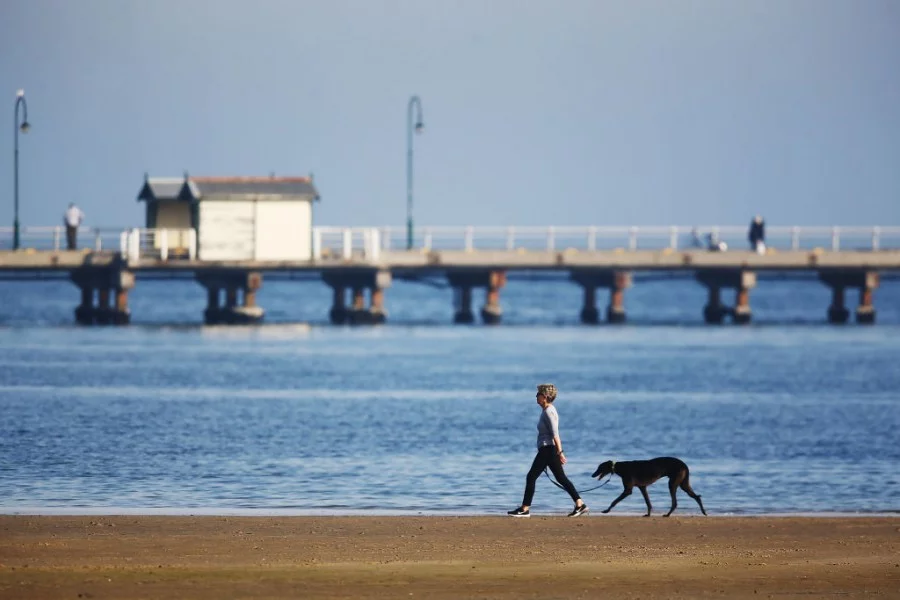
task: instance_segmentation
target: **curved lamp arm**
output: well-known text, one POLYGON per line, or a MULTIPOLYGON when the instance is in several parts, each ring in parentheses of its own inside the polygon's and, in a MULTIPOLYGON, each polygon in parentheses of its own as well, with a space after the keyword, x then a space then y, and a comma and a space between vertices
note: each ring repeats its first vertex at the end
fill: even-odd
POLYGON ((24 93, 24 89, 17 92, 17 97, 15 107, 15 122, 14 126, 18 132, 19 129, 25 134, 30 128, 30 124, 28 123, 27 110, 27 104, 24 93), (23 110, 23 117, 20 124, 19 117, 19 110, 20 104, 23 110))

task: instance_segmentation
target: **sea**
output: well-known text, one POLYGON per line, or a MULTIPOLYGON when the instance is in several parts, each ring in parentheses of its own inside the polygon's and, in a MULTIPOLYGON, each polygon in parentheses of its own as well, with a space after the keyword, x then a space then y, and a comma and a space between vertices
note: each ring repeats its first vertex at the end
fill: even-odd
MULTIPOLYGON (((391 515, 501 515, 520 504, 536 441, 536 384, 556 383, 561 435, 569 463, 564 467, 596 518, 623 489, 617 476, 607 483, 589 478, 598 463, 677 455, 689 465, 692 483, 710 515, 900 515, 900 280, 884 278, 875 293, 876 325, 826 323, 830 290, 813 278, 762 277, 751 294, 752 324, 709 326, 702 322, 705 289, 691 279, 636 277, 624 300, 629 320, 623 325, 581 325, 581 289, 560 277, 526 274, 512 277, 502 292, 503 324, 452 325, 453 291, 439 282, 396 282, 386 291, 387 323, 379 326, 334 326, 327 322, 331 290, 319 281, 267 278, 257 300, 267 313, 263 324, 249 326, 203 326, 204 289, 190 280, 139 280, 130 297, 132 324, 120 327, 82 327, 72 322, 79 289, 65 280, 0 282, 0 514, 391 515)), ((571 509, 570 497, 542 475, 531 510, 535 515, 563 515, 571 509)), ((639 492, 616 505, 612 515, 638 515, 646 510, 639 492)), ((656 515, 666 512, 670 502, 664 480, 649 488, 656 515)), ((677 515, 699 516, 696 503, 679 491, 677 515)), ((858 295, 847 292, 851 314, 858 295)), ((475 293, 476 312, 484 297, 475 293)))

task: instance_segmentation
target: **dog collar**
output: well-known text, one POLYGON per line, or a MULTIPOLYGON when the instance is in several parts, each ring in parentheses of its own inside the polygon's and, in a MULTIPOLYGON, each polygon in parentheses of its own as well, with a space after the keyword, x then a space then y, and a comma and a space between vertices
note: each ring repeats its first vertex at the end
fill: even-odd
POLYGON ((611 461, 611 473, 614 474, 615 474, 615 461, 611 461))

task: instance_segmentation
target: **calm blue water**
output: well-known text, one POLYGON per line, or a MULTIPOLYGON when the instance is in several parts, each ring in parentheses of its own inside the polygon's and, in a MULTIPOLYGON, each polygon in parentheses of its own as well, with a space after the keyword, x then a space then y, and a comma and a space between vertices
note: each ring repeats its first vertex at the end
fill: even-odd
MULTIPOLYGON (((579 489, 597 484, 588 476, 599 462, 677 455, 690 464, 693 484, 711 514, 900 512, 900 282, 886 281, 876 293, 879 325, 834 327, 824 324, 829 289, 815 282, 762 282, 752 295, 755 323, 748 327, 701 325, 704 289, 690 281, 639 283, 626 294, 630 323, 621 327, 579 327, 580 291, 566 282, 511 282, 503 294, 507 325, 493 328, 451 326, 450 290, 397 284, 387 292, 391 325, 375 328, 330 327, 324 323, 331 294, 324 284, 268 281, 259 297, 270 324, 245 328, 201 327, 204 291, 193 282, 140 282, 131 299, 134 325, 124 328, 81 328, 70 325, 78 289, 66 282, 2 283, 0 291, 0 512, 275 513, 497 514, 518 505, 533 452, 539 409, 534 402, 534 384, 550 380, 560 387, 558 406, 570 477, 579 489)), ((571 508, 567 495, 542 478, 532 510, 540 514, 559 514, 571 508)), ((584 496, 597 514, 620 492, 619 480, 584 496)), ((619 514, 643 513, 643 501, 637 493, 614 509, 619 514)), ((669 506, 664 482, 649 488, 658 513, 669 506)), ((681 494, 679 514, 699 514, 694 502, 681 494)))

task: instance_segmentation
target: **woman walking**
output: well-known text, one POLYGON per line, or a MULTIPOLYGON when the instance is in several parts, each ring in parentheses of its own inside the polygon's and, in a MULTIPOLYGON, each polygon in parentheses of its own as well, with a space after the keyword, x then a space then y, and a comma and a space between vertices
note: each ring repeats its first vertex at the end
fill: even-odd
POLYGON ((507 512, 512 517, 529 517, 531 504, 535 490, 536 481, 544 470, 549 467, 557 481, 569 494, 575 503, 575 507, 568 517, 578 517, 589 510, 564 472, 563 465, 567 462, 563 449, 558 427, 558 413, 553 403, 557 396, 557 388, 552 384, 541 384, 537 386, 536 402, 543 409, 538 422, 537 454, 527 475, 523 501, 520 507, 507 512))

